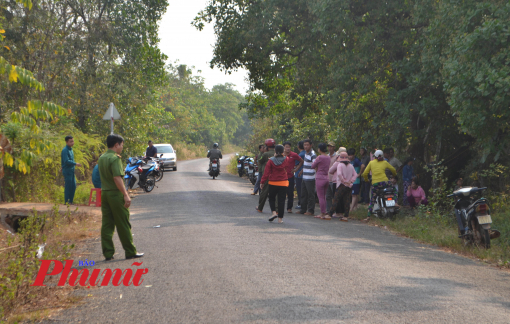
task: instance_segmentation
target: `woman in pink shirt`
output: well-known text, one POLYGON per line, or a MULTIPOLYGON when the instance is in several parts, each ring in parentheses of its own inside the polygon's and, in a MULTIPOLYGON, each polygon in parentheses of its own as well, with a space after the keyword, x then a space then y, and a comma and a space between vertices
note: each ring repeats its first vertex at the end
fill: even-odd
MULTIPOLYGON (((312 169, 316 169, 315 179, 317 196, 318 196, 321 211, 320 215, 315 216, 315 218, 321 218, 327 216, 327 204, 326 197, 327 189, 329 185, 329 178, 328 174, 330 163, 330 158, 328 154, 327 147, 326 143, 320 143, 318 147, 320 154, 314 161, 311 166, 312 169)), ((331 218, 328 214, 328 218, 331 219, 331 218)))
POLYGON ((410 188, 408 188, 407 195, 408 201, 411 208, 417 207, 420 205, 424 205, 424 206, 428 205, 428 201, 427 201, 425 193, 421 186, 420 187, 417 179, 413 179, 410 188))
POLYGON ((347 222, 349 214, 349 208, 352 196, 352 186, 358 176, 354 168, 350 163, 347 152, 341 152, 338 161, 340 163, 335 163, 329 172, 333 174, 336 170, 337 182, 337 189, 335 193, 329 215, 332 216, 339 202, 342 201, 345 207, 344 216, 339 220, 347 222))

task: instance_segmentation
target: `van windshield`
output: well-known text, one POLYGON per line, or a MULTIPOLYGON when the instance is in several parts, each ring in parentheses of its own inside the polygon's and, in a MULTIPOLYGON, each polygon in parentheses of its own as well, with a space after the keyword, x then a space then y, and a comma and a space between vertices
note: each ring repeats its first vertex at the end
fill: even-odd
POLYGON ((158 153, 174 153, 172 146, 166 145, 164 146, 156 146, 158 153))

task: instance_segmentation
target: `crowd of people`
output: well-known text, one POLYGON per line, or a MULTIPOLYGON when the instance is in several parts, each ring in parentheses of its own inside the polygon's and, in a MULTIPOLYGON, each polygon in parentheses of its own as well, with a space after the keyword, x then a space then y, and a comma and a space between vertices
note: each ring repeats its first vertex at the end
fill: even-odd
POLYGON ((288 142, 279 145, 272 139, 267 139, 264 144, 258 146, 259 153, 255 159, 260 172, 251 195, 259 194, 259 204, 255 209, 262 213, 268 199, 272 214, 268 221, 272 222, 278 217, 278 223, 282 223, 285 210, 289 213, 293 213, 295 189, 298 199, 296 209, 302 214, 325 220, 336 218, 347 223, 351 211, 356 210, 360 204, 368 204, 368 215, 364 221, 370 221, 378 189, 393 188, 395 197, 399 196, 398 180, 400 173, 403 181, 402 205, 412 208, 428 204, 425 192, 420 186, 413 167, 414 159, 410 158, 403 163, 397 159, 392 148, 386 148, 384 151, 377 149, 370 153, 366 148, 360 148, 358 157, 354 148, 336 147, 335 142, 319 143, 315 152, 313 143, 309 138, 297 143, 298 154, 293 151, 292 143, 288 142), (320 213, 315 214, 316 196, 319 202, 320 213))

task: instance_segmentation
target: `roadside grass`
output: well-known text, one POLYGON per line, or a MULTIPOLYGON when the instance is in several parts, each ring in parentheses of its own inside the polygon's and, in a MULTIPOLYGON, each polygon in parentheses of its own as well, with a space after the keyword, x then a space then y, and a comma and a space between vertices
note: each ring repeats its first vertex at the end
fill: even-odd
POLYGON ((230 158, 228 165, 227 166, 227 172, 231 174, 237 175, 238 174, 237 165, 237 157, 238 156, 234 155, 230 158))
MULTIPOLYGON (((502 212, 492 213, 493 228, 501 231, 501 237, 497 239, 491 240, 491 248, 487 250, 476 246, 470 245, 465 246, 462 240, 458 238, 458 232, 456 222, 452 214, 451 217, 439 216, 420 210, 413 212, 407 209, 403 208, 395 220, 379 219, 372 216, 369 225, 385 228, 397 234, 411 238, 419 242, 435 245, 449 251, 473 258, 495 265, 506 268, 510 268, 510 221, 508 213, 502 212)), ((367 206, 361 205, 359 209, 349 214, 352 218, 360 220, 367 218, 367 206)))
POLYGON ((242 148, 233 144, 227 143, 220 148, 223 154, 227 154, 239 152, 243 150, 242 148))
POLYGON ((177 159, 180 160, 187 160, 205 157, 207 152, 207 148, 204 146, 193 144, 188 144, 180 142, 173 142, 172 144, 173 148, 177 151, 177 159))
MULTIPOLYGON (((89 181, 80 181, 77 186, 73 202, 79 205, 87 205, 89 201, 90 193, 91 189, 95 186, 89 181)), ((65 197, 64 196, 65 188, 62 186, 56 186, 56 184, 51 193, 52 197, 52 202, 59 204, 64 204, 65 197)))
POLYGON ((83 259, 87 258, 86 240, 97 239, 102 217, 98 214, 89 215, 82 213, 76 212, 75 208, 69 207, 63 214, 58 211, 59 206, 56 205, 50 214, 37 213, 21 222, 22 228, 17 234, 11 234, 6 230, 0 229, 0 322, 14 323, 26 321, 34 321, 46 317, 51 313, 52 309, 65 308, 80 301, 80 299, 69 295, 76 287, 65 286, 61 287, 56 286, 57 278, 49 278, 45 281, 46 287, 30 287, 39 269, 40 262, 36 255, 40 246, 45 244, 41 259, 62 261, 72 259, 83 259))

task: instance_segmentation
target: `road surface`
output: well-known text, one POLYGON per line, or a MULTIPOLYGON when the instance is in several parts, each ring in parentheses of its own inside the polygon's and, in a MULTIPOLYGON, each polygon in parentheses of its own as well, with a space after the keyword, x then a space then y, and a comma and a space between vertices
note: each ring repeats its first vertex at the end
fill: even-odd
MULTIPOLYGON (((159 185, 152 193, 139 195, 133 202, 131 220, 135 243, 139 251, 147 254, 140 260, 149 271, 140 287, 106 287, 90 290, 78 290, 79 294, 90 295, 83 305, 62 311, 52 321, 94 323, 479 323, 510 323, 510 274, 483 264, 393 235, 386 231, 357 222, 324 221, 297 214, 285 215, 284 224, 268 223, 269 205, 261 215, 254 210, 259 197, 249 195, 252 186, 246 180, 223 172, 219 179, 213 181, 206 172, 207 159, 179 162, 179 171, 166 173, 159 185)), ((94 246, 89 259, 96 260, 96 267, 129 268, 133 260, 123 260, 124 253, 115 233, 117 251, 115 261, 104 263, 99 243, 94 246)), ((229 161, 224 158, 223 167, 229 161)))

